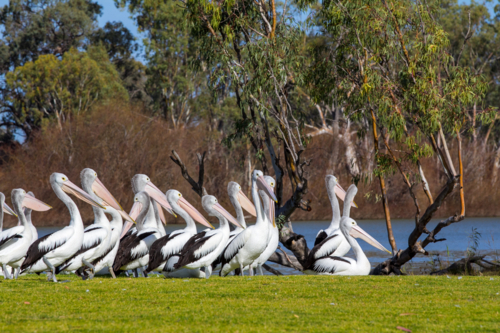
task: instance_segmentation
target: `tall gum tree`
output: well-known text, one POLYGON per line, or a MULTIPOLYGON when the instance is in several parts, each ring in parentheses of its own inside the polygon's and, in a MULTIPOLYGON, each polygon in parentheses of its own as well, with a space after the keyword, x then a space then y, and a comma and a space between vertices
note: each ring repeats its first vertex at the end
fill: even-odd
MULTIPOLYGON (((425 247, 429 244, 445 240, 436 237, 442 228, 464 219, 465 215, 461 145, 461 135, 472 126, 469 115, 473 106, 482 106, 481 101, 488 87, 482 76, 469 68, 460 66, 460 62, 449 54, 449 37, 435 19, 439 9, 439 1, 419 0, 415 1, 393 0, 372 1, 360 0, 349 1, 327 0, 312 13, 315 23, 331 40, 315 51, 316 58, 309 75, 313 100, 329 100, 333 89, 344 107, 345 113, 354 121, 370 121, 373 128, 376 164, 375 173, 381 178, 382 194, 385 190, 382 181, 386 173, 399 172, 415 205, 415 228, 409 236, 406 249, 398 251, 392 243, 395 255, 375 268, 374 274, 401 273, 401 267, 419 253, 427 254, 425 247), (426 228, 434 213, 455 189, 460 190, 459 212, 438 224, 432 231, 426 228), (446 182, 439 188, 433 188, 427 183, 421 159, 437 154, 446 177, 446 182), (455 159, 459 163, 456 170, 448 144, 449 140, 457 140, 455 159), (427 208, 423 209, 421 200, 416 192, 419 188, 425 193, 427 208)), ((480 108, 484 119, 491 117, 490 109, 480 108)), ((299 3, 304 7, 313 3, 299 3)), ((466 35, 462 44, 468 40, 466 35)), ((390 219, 388 229, 390 238, 390 219)))

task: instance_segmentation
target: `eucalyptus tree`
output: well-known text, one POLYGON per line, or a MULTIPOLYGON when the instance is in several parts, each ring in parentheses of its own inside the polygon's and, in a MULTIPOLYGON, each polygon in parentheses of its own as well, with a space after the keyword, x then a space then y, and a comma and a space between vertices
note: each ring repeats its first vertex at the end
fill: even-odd
MULTIPOLYGON (((329 41, 316 50, 316 61, 309 74, 312 96, 316 100, 329 100, 334 94, 342 103, 346 114, 354 121, 365 119, 371 121, 377 167, 375 173, 380 177, 384 205, 388 205, 383 180, 384 175, 394 172, 400 173, 415 206, 415 227, 408 239, 408 245, 405 250, 398 250, 390 232, 390 220, 386 219, 390 238, 395 256, 377 267, 375 272, 380 274, 399 273, 402 265, 419 253, 427 254, 425 248, 428 244, 445 240, 436 238, 441 229, 464 218, 465 214, 461 141, 462 132, 470 128, 469 111, 474 104, 480 105, 487 89, 484 78, 469 67, 461 66, 460 61, 449 53, 450 44, 446 33, 436 20, 441 2, 430 0, 384 0, 375 2, 364 0, 345 1, 341 0, 328 0, 314 13, 315 21, 329 37, 329 41), (427 225, 435 213, 456 187, 460 189, 460 212, 441 222, 432 230, 427 229, 427 225), (427 184, 421 160, 436 153, 446 176, 446 183, 437 188, 431 188, 437 184, 427 184), (455 168, 447 142, 457 137, 457 158, 460 169, 455 168), (427 198, 427 208, 423 211, 417 192, 420 187, 427 198)), ((483 118, 492 117, 488 109, 483 108, 483 118)), ((465 35, 462 45, 468 40, 465 35)))

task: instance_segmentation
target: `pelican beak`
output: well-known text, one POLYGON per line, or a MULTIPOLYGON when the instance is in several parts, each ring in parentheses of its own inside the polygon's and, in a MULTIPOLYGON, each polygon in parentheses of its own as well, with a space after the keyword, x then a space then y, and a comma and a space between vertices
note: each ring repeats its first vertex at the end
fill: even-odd
POLYGON ((275 204, 272 199, 269 198, 269 221, 272 221, 273 228, 277 227, 276 226, 275 217, 275 204))
POLYGON ((3 206, 4 212, 10 215, 12 215, 16 217, 18 217, 18 215, 5 203, 3 203, 3 206))
MULTIPOLYGON (((159 215, 161 222, 165 225, 167 224, 165 215, 164 214, 163 210, 161 206, 157 201, 156 204, 159 215)), ((177 217, 177 216, 172 210, 172 214, 176 219, 177 217)))
POLYGON ((148 193, 148 195, 172 215, 176 216, 173 211, 164 194, 150 181, 146 185, 144 190, 148 193))
POLYGON ((26 193, 22 203, 22 206, 27 207, 25 208, 31 209, 35 211, 46 211, 51 209, 52 207, 45 203, 40 200, 37 199, 31 195, 27 193, 26 193))
POLYGON ((253 216, 256 217, 256 210, 254 205, 250 199, 240 190, 237 195, 237 197, 238 201, 243 209, 253 216))
POLYGON ((61 187, 63 191, 69 194, 71 194, 83 201, 93 206, 104 209, 106 208, 104 207, 98 203, 88 194, 73 183, 72 183, 69 179, 65 181, 61 187))
POLYGON ((178 201, 178 205, 190 215, 194 220, 203 225, 210 228, 215 229, 212 224, 205 219, 202 214, 185 199, 181 196, 178 201))
POLYGON ((142 209, 142 203, 135 201, 131 209, 129 214, 126 215, 133 221, 127 221, 122 230, 122 232, 120 236, 120 239, 128 232, 135 222, 135 221, 137 217, 140 213, 142 209))
MULTIPOLYGON (((338 198, 339 198, 343 201, 345 200, 346 192, 341 186, 337 183, 334 189, 334 191, 338 198)), ((357 204, 354 201, 351 203, 351 207, 353 207, 358 208, 357 204)))
POLYGON ((126 212, 122 210, 118 210, 118 212, 127 223, 135 223, 135 220, 131 218, 129 214, 126 213, 126 212))
POLYGON ((110 206, 119 211, 122 211, 123 209, 116 199, 114 197, 107 189, 104 185, 99 179, 97 177, 92 185, 92 189, 97 196, 103 200, 105 205, 110 206))
POLYGON ((232 215, 218 203, 216 203, 213 207, 216 211, 223 215, 228 221, 232 223, 236 226, 240 228, 244 229, 232 215))
POLYGON ((257 187, 264 192, 277 203, 278 202, 273 189, 266 181, 263 176, 261 176, 257 178, 257 187))
POLYGON ((392 253, 366 232, 360 227, 356 225, 352 227, 350 233, 351 237, 359 238, 363 240, 369 244, 382 251, 388 252, 388 253, 392 255, 392 253))

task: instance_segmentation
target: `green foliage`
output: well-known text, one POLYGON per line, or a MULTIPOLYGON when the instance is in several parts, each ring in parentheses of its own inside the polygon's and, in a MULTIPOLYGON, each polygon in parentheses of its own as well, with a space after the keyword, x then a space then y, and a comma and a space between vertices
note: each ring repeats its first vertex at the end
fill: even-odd
POLYGON ((453 332, 497 331, 500 318, 499 312, 498 277, 465 276, 460 280, 453 276, 449 279, 445 276, 374 276, 358 277, 300 276, 212 277, 208 280, 158 278, 155 274, 146 279, 109 278, 99 277, 89 281, 82 281, 73 275, 60 276, 61 280, 69 279, 69 283, 53 284, 45 281, 45 276, 30 275, 14 281, 4 279, 0 285, 0 304, 3 310, 0 314, 3 332, 36 331, 40 332, 67 331, 104 331, 127 332, 134 331, 163 332, 268 332, 295 332, 356 331, 369 332, 398 331, 395 327, 400 326, 414 331, 453 332))
POLYGON ((29 118, 35 126, 41 126, 44 120, 55 118, 60 125, 73 113, 87 112, 92 105, 99 101, 107 100, 112 98, 127 99, 127 94, 114 67, 110 62, 104 49, 100 47, 90 47, 87 52, 82 52, 72 49, 63 55, 62 60, 53 55, 43 55, 33 62, 27 62, 6 75, 6 87, 16 93, 7 96, 8 100, 20 113, 16 114, 15 120, 22 124, 29 118))

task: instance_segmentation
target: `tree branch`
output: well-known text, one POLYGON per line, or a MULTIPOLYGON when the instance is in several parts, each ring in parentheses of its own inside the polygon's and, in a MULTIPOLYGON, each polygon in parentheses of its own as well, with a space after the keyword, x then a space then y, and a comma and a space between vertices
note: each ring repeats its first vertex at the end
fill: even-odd
POLYGON ((181 169, 182 174, 185 179, 189 182, 195 192, 201 197, 208 194, 203 184, 204 182, 204 161, 206 153, 205 151, 203 154, 196 153, 199 167, 198 182, 195 181, 189 174, 186 167, 175 150, 172 150, 172 156, 170 157, 181 169))

